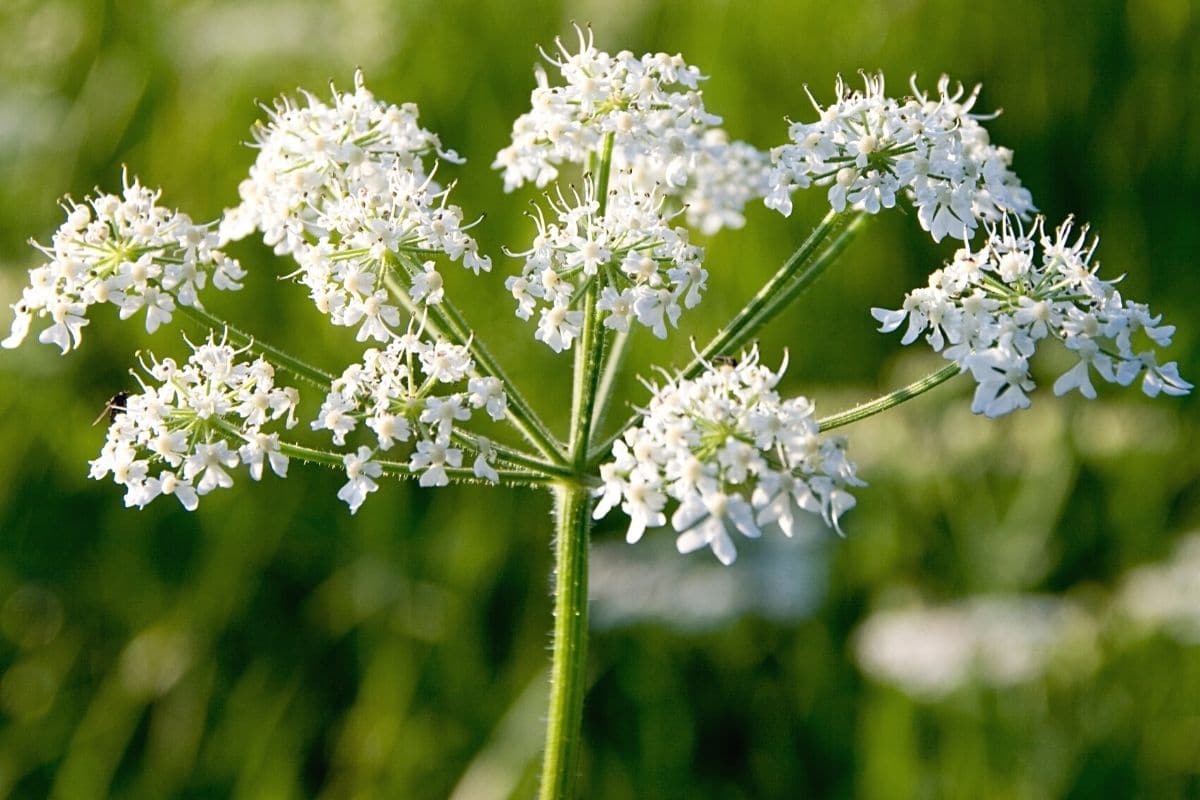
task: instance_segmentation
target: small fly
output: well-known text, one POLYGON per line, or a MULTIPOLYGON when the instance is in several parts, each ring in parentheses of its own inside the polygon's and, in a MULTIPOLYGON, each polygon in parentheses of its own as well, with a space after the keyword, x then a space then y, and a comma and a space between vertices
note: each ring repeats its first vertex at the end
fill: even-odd
POLYGON ((125 412, 125 404, 129 396, 129 392, 121 391, 112 396, 107 402, 104 409, 91 424, 94 426, 100 423, 107 414, 110 424, 114 422, 118 414, 125 412))

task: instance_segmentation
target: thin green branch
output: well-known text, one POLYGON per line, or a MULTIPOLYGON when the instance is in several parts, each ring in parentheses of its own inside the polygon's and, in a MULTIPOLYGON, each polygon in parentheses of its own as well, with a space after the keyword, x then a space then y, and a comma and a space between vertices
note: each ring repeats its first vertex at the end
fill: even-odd
POLYGON ((596 307, 598 291, 596 285, 592 282, 584 294, 584 318, 580 336, 575 345, 574 380, 573 384, 570 439, 570 455, 576 470, 582 472, 586 464, 599 378, 603 341, 596 307))
POLYGON ((226 331, 230 340, 237 346, 246 347, 258 355, 267 359, 293 375, 328 392, 335 376, 300 360, 217 317, 203 309, 190 306, 179 306, 179 310, 194 322, 207 329, 219 332, 226 331))
POLYGON ((595 406, 595 420, 592 427, 591 435, 596 436, 601 430, 615 387, 616 382, 623 364, 631 334, 629 330, 618 332, 613 336, 608 346, 603 369, 601 373, 595 406))
POLYGON ((855 237, 864 223, 869 217, 865 214, 857 214, 839 231, 835 231, 832 240, 814 257, 806 263, 803 270, 773 296, 755 318, 745 324, 740 335, 728 343, 725 349, 713 356, 733 355, 747 344, 753 336, 807 290, 841 254, 855 237))
POLYGON ((411 299, 403 286, 389 270, 383 278, 388 289, 414 317, 428 312, 427 324, 439 333, 467 347, 474 360, 478 374, 499 378, 504 385, 507 398, 507 418, 544 458, 560 466, 566 466, 562 446, 554 437, 489 352, 472 332, 466 322, 447 299, 421 309, 411 299))
POLYGON ((957 364, 951 363, 938 370, 908 385, 873 400, 818 420, 818 426, 821 431, 828 431, 866 418, 887 410, 934 388, 961 373, 961 369, 957 364))
MULTIPOLYGON (((839 212, 829 211, 801 245, 780 267, 772 277, 729 323, 711 340, 674 379, 694 378, 715 358, 732 355, 787 306, 801 295, 840 255, 857 234, 867 216, 859 212, 839 212)), ((605 457, 616 440, 638 420, 637 413, 631 415, 614 431, 591 450, 590 459, 592 463, 605 457)))
MULTIPOLYGON (((280 452, 287 456, 301 461, 342 471, 345 467, 342 454, 308 447, 289 442, 280 441, 280 452)), ((524 470, 498 468, 496 471, 501 484, 531 487, 542 487, 559 480, 553 476, 535 473, 524 470)), ((404 463, 385 460, 376 460, 385 475, 405 479, 419 479, 420 474, 404 463)), ((446 467, 445 472, 452 482, 474 484, 492 484, 474 474, 473 469, 462 467, 446 467)))
POLYGON ((849 239, 842 239, 840 235, 859 214, 852 212, 838 212, 830 210, 793 254, 783 263, 772 277, 729 323, 710 341, 681 373, 682 378, 696 377, 704 368, 704 364, 718 357, 731 355, 814 281, 844 248, 849 239), (804 281, 795 291, 789 291, 794 282, 804 281), (823 247, 832 238, 832 245, 823 247))

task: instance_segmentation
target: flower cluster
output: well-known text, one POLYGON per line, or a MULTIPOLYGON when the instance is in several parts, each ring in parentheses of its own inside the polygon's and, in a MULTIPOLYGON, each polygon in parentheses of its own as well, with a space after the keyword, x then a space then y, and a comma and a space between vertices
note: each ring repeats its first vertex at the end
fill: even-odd
POLYGON ((15 348, 25 339, 35 318, 47 318, 51 324, 40 332, 38 341, 58 345, 64 354, 79 345, 91 305, 108 303, 117 306, 122 320, 144 311, 146 331, 152 332, 171 319, 177 304, 200 307, 198 295, 210 279, 219 289, 238 290, 244 273, 238 262, 217 249, 218 236, 206 226, 194 224, 186 214, 158 206, 159 194, 125 177, 122 195, 98 193, 79 205, 69 200, 64 203, 67 219, 54 235, 50 246, 36 245, 49 262, 30 271, 30 284, 13 307, 15 317, 10 335, 1 343, 7 348, 15 348))
MULTIPOLYGON (((285 98, 268 111, 269 121, 254 130, 259 153, 247 179, 240 186, 241 205, 226 212, 221 231, 225 238, 242 238, 257 229, 278 254, 292 254, 301 268, 294 275, 309 291, 315 305, 337 325, 359 326, 358 339, 387 341, 402 325, 398 308, 390 303, 383 281, 390 268, 407 266, 418 256, 442 254, 478 274, 491 268, 490 258, 480 254, 461 209, 448 203, 449 191, 434 181, 435 168, 426 167, 426 157, 462 162, 453 151, 443 150, 436 135, 420 127, 416 105, 391 106, 378 100, 365 88, 361 73, 356 73, 354 93, 333 92, 331 105, 306 94, 303 106, 285 98)), ((441 278, 427 261, 432 277, 440 288, 441 278)), ((425 302, 436 302, 441 293, 424 297, 425 302)))
POLYGON ((289 458, 281 451, 278 433, 264 433, 264 425, 281 420, 288 429, 295 424, 296 389, 275 385, 273 367, 261 358, 250 362, 237 360, 243 352, 211 336, 205 343, 192 346, 193 353, 182 367, 170 358, 142 363, 149 381, 137 376, 144 390, 113 404, 113 416, 101 454, 91 462, 90 478, 101 479, 111 475, 114 482, 126 488, 125 505, 141 508, 160 495, 175 495, 187 510, 196 509, 199 496, 234 485, 230 471, 241 464, 247 467, 253 480, 261 480, 265 463, 279 476, 286 476, 289 458))
POLYGON ((657 193, 673 206, 678 205, 684 212, 688 224, 706 235, 714 235, 724 228, 737 229, 745 225, 744 209, 751 201, 765 197, 771 189, 772 167, 768 154, 743 141, 730 142, 725 130, 711 127, 693 147, 689 167, 681 185, 672 184, 660 161, 640 157, 627 166, 618 161, 618 166, 628 173, 636 192, 644 194, 657 193))
POLYGON ((1090 263, 1098 240, 1089 240, 1086 226, 1075 236, 1070 218, 1051 235, 1045 232, 1043 218, 1037 218, 1027 233, 1017 221, 1005 217, 978 251, 962 247, 951 262, 931 275, 927 286, 908 293, 901 310, 872 309, 884 332, 892 332, 908 320, 902 343, 909 344, 923 334, 932 348, 970 372, 978 384, 971 410, 994 418, 1031 404, 1027 394, 1036 386, 1029 375, 1029 361, 1042 339, 1058 338, 1079 361, 1053 384, 1058 396, 1076 389, 1089 400, 1097 395, 1090 379, 1093 371, 1107 382, 1128 386, 1141 375, 1143 390, 1148 396, 1185 394, 1193 387, 1180 376, 1175 362, 1159 365, 1154 348, 1140 349, 1145 341, 1162 347, 1169 346, 1175 327, 1161 324, 1161 315, 1152 315, 1147 305, 1123 299, 1114 283, 1097 277, 1098 266, 1090 263))
POLYGON ((667 336, 668 324, 675 326, 683 309, 699 304, 708 274, 702 265, 703 249, 690 243, 687 229, 670 225, 674 217, 663 212, 663 199, 652 194, 636 194, 629 189, 627 176, 615 176, 617 186, 603 211, 592 178, 584 178, 582 194, 572 191, 569 198, 560 191, 547 197, 551 219, 539 208, 534 218, 538 231, 531 250, 511 254, 526 259, 521 274, 508 277, 506 286, 518 303, 517 316, 527 320, 540 309, 535 337, 557 352, 570 348, 581 330, 585 312, 581 309, 582 299, 591 284, 598 293, 597 307, 607 328, 628 332, 632 320, 650 328, 659 339, 667 336))
MULTIPOLYGON (((453 445, 467 442, 478 454, 473 466, 475 476, 494 482, 499 478, 489 461, 493 454, 487 441, 462 435, 456 426, 471 419, 473 410, 484 409, 492 420, 502 420, 506 412, 506 396, 501 382, 493 377, 472 377, 475 365, 466 348, 440 340, 429 341, 418 330, 393 338, 384 349, 367 349, 361 362, 350 366, 333 384, 311 428, 330 431, 335 445, 345 445, 345 437, 363 423, 373 432, 377 450, 388 451, 398 442, 416 442, 408 467, 421 475, 419 482, 421 486, 442 486, 448 484, 447 468, 460 468, 464 451, 453 445), (465 390, 438 393, 451 385, 466 383, 465 390)), ((363 447, 345 463, 352 480, 338 497, 346 501, 353 513, 376 487, 364 470, 372 455, 371 448, 363 447)))
POLYGON ((502 170, 507 191, 531 181, 542 187, 556 179, 560 164, 581 164, 597 151, 605 134, 614 135, 614 154, 629 164, 640 156, 661 161, 672 184, 682 184, 686 177, 688 158, 704 129, 721 121, 705 110, 698 83, 705 78, 679 55, 649 54, 638 57, 626 50, 613 55, 596 49, 590 29, 586 33, 577 27, 580 51, 572 54, 559 39, 557 57, 542 52, 548 62, 560 72, 564 85, 550 87, 544 68, 536 68, 537 86, 531 96, 532 109, 514 121, 511 145, 498 152, 493 167, 502 170))
POLYGON ((828 200, 837 212, 849 207, 870 213, 894 206, 898 194, 906 194, 916 209, 920 225, 938 241, 947 235, 969 241, 981 221, 994 221, 1005 211, 1024 217, 1034 209, 1031 196, 1011 170, 1012 151, 993 145, 979 120, 989 117, 971 113, 980 87, 967 93, 961 85, 952 90, 947 76, 940 79, 936 98, 921 91, 913 79, 913 96, 901 102, 886 96, 883 75, 864 75, 865 90, 850 90, 839 77, 836 87, 837 100, 824 109, 810 96, 820 118, 813 123, 792 123, 788 132, 791 143, 775 148, 771 154, 776 167, 766 205, 788 215, 791 211, 791 192, 811 185, 828 186, 828 200))
POLYGON ((716 127, 721 119, 705 110, 699 84, 705 77, 680 56, 661 53, 636 56, 626 50, 613 55, 596 49, 591 32, 578 29, 579 51, 572 54, 559 39, 557 55, 543 54, 564 82, 552 87, 542 66, 536 68, 537 85, 531 96, 532 110, 515 120, 511 144, 498 152, 492 167, 502 170, 507 192, 531 181, 541 188, 556 180, 563 164, 583 165, 600 150, 605 136, 613 137, 612 160, 615 169, 632 173, 639 192, 656 192, 687 211, 687 220, 708 234, 745 223, 741 213, 747 203, 768 193, 770 172, 767 155, 744 142, 730 142, 726 132, 716 127))
POLYGON ((783 400, 775 390, 786 365, 774 372, 758 363, 757 350, 751 350, 737 364, 712 364, 697 379, 679 379, 652 389, 654 393, 639 425, 630 429, 614 444, 613 460, 600 467, 603 484, 594 517, 601 518, 618 505, 630 519, 626 540, 636 543, 647 528, 666 525, 665 509, 669 499, 679 502, 669 521, 678 534, 677 549, 686 553, 708 546, 722 563, 731 564, 737 556, 730 530, 752 537, 761 536, 760 526, 775 523, 789 536, 793 533, 795 508, 820 514, 827 524, 837 528, 840 516, 856 504, 846 487, 866 485, 857 477, 854 465, 846 458, 844 438, 820 436, 812 402, 802 396, 783 400))

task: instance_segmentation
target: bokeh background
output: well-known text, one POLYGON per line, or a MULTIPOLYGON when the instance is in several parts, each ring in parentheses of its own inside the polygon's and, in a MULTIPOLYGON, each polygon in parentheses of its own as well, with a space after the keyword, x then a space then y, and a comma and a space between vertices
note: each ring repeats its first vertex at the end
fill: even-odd
MULTIPOLYGON (((968 414, 969 387, 958 383, 849 430, 866 488, 841 540, 826 531, 744 544, 736 567, 719 569, 706 553, 682 559, 666 534, 629 548, 614 518, 594 534, 594 613, 580 796, 589 798, 946 797, 1200 797, 1200 543, 1200 446, 1196 398, 1151 400, 1109 387, 1098 402, 1054 398, 1048 389, 1059 363, 1046 358, 1033 409, 996 423, 968 414)), ((104 431, 89 424, 123 386, 136 349, 179 352, 178 331, 145 332, 100 312, 82 350, 66 358, 34 342, 0 356, 0 795, 14 797, 497 798, 530 796, 540 742, 550 621, 548 499, 536 492, 387 485, 353 519, 333 496, 344 478, 314 469, 208 496, 196 514, 162 501, 139 513, 123 509, 118 489, 85 478, 104 431)), ((13 303, 36 256, 25 240, 48 237, 61 220, 58 197, 119 186, 122 163, 198 220, 218 217, 254 157, 244 143, 262 102, 299 87, 349 86, 356 66, 381 98, 419 102, 423 121, 466 157, 455 199, 487 219, 477 232, 499 268, 479 279, 448 271, 451 290, 545 414, 564 425, 567 370, 512 317, 501 247, 528 240, 522 195, 506 197, 489 163, 528 100, 537 45, 590 21, 603 48, 680 52, 710 75, 705 99, 734 135, 768 148, 786 137, 784 117, 809 118, 803 84, 828 100, 835 74, 882 68, 897 88, 915 71, 930 85, 941 71, 985 86, 981 107, 1005 109, 989 128, 1052 221, 1073 212, 1100 231, 1103 268, 1180 326, 1173 355, 1187 378, 1199 377, 1200 22, 1189 0, 799 2, 474 2, 466 0, 5 0, 0 6, 0 301, 13 303)), ((936 364, 874 331, 869 306, 892 306, 950 253, 899 212, 878 218, 829 275, 761 339, 768 362, 791 349, 789 385, 829 411, 908 381, 936 364)), ((746 227, 708 241, 711 290, 702 308, 667 346, 638 339, 634 367, 681 360, 688 336, 709 334, 779 263, 819 216, 822 197, 809 192, 790 221, 757 206, 746 227)), ((216 311, 335 370, 358 357, 354 341, 325 324, 298 289, 276 279, 288 266, 249 241, 234 250, 253 273, 243 294, 208 298, 216 311)), ((630 379, 623 402, 644 397, 630 379)))

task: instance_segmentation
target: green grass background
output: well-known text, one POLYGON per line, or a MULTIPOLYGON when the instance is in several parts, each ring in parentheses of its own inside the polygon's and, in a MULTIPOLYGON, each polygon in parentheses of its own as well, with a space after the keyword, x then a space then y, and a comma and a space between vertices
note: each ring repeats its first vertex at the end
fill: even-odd
MULTIPOLYGON (((174 329, 152 336, 102 310, 70 358, 35 343, 0 356, 0 795, 15 797, 477 798, 529 796, 539 740, 550 620, 548 498, 535 492, 387 485, 352 519, 333 497, 344 478, 313 468, 207 497, 194 515, 166 501, 128 512, 116 487, 85 479, 104 432, 88 425, 127 378, 134 350, 180 351, 174 329)), ((423 122, 466 157, 455 200, 487 220, 476 231, 498 267, 482 279, 448 271, 450 291, 553 424, 564 426, 569 369, 514 319, 502 279, 516 265, 500 251, 531 236, 519 212, 532 193, 505 196, 489 163, 527 103, 537 51, 576 21, 592 23, 601 48, 681 52, 710 76, 704 97, 734 135, 768 148, 786 137, 785 116, 810 117, 803 85, 828 100, 835 74, 882 68, 898 92, 914 71, 930 86, 941 72, 984 85, 981 107, 1005 109, 989 127, 1052 222, 1072 212, 1096 225, 1105 271, 1180 326, 1172 354, 1190 379, 1200 376, 1197 191, 1200 187, 1200 12, 1187 0, 818 2, 490 2, 394 0, 6 0, 0 7, 0 301, 13 302, 36 256, 26 239, 47 239, 61 219, 57 198, 119 185, 122 163, 199 220, 230 206, 254 152, 242 145, 263 101, 298 87, 349 86, 356 66, 381 98, 419 103, 423 122)), ((842 541, 823 534, 805 568, 763 579, 752 543, 722 579, 759 599, 777 588, 811 590, 811 602, 786 614, 753 611, 699 628, 670 613, 594 633, 580 785, 583 798, 948 797, 1200 797, 1200 650, 1160 636, 1102 649, 1086 680, 1043 679, 1007 690, 970 686, 938 702, 917 702, 862 675, 852 659, 851 633, 871 611, 914 596, 936 604, 987 593, 1059 593, 1098 607, 1129 568, 1164 557, 1179 537, 1200 528, 1200 451, 1195 398, 1147 400, 1135 391, 1103 390, 1099 404, 1051 397, 1047 370, 1033 410, 996 423, 967 415, 968 387, 954 383, 893 416, 849 429, 868 481, 842 541)), ((953 249, 932 244, 909 215, 881 216, 821 283, 761 338, 768 362, 791 350, 788 390, 812 395, 826 411, 897 385, 935 363, 874 332, 869 306, 893 306, 953 249)), ((823 198, 808 192, 790 220, 756 206, 746 228, 708 241, 709 296, 668 345, 638 338, 633 367, 677 361, 746 299, 820 216, 823 198)), ((358 358, 353 338, 326 325, 298 289, 275 278, 289 267, 250 241, 233 248, 251 272, 245 293, 206 299, 215 310, 333 370, 358 358)), ((659 591, 685 609, 690 601, 664 570, 659 591)), ((596 530, 598 547, 621 540, 615 518, 596 530)), ((621 402, 644 397, 629 379, 621 402)))

